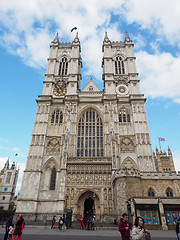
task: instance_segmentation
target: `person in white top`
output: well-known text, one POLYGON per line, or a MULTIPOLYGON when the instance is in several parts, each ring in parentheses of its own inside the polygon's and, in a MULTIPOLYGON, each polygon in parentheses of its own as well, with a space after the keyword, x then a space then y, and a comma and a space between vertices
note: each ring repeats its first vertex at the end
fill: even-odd
POLYGON ((150 235, 149 230, 144 228, 144 219, 143 221, 142 217, 137 217, 135 220, 134 227, 133 225, 132 232, 132 240, 145 240, 149 238, 150 240, 150 235))

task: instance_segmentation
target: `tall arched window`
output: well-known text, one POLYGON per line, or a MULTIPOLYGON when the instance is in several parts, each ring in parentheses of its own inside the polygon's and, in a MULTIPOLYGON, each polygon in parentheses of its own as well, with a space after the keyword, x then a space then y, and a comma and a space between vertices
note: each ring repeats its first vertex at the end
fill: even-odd
POLYGON ((127 111, 126 109, 121 109, 119 113, 119 122, 130 122, 130 115, 127 111))
POLYGON ((59 69, 59 75, 67 75, 68 69, 68 59, 65 57, 63 57, 60 62, 59 69))
POLYGON ((63 122, 63 115, 61 111, 59 110, 55 110, 52 115, 51 118, 51 123, 54 124, 58 124, 63 122))
POLYGON ((55 167, 54 167, 51 172, 50 186, 50 190, 55 190, 56 178, 56 171, 55 167))
POLYGON ((118 56, 117 56, 115 60, 115 74, 125 74, 125 73, 124 60, 123 62, 122 57, 118 56))
POLYGON ((153 188, 150 187, 148 190, 148 196, 150 197, 154 197, 155 196, 155 192, 154 192, 153 188))
POLYGON ((99 115, 95 110, 91 109, 90 109, 85 112, 84 112, 79 121, 78 126, 78 130, 77 149, 77 156, 82 157, 102 157, 103 155, 103 125, 102 120, 99 115))
POLYGON ((169 186, 166 190, 166 196, 169 197, 173 197, 173 191, 169 186))

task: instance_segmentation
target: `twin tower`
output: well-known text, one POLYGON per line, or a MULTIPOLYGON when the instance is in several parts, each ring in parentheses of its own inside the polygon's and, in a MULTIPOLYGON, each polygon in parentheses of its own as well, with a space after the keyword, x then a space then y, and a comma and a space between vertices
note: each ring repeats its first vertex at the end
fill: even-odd
MULTIPOLYGON (((80 41, 77 33, 72 43, 60 43, 57 34, 50 46, 50 52, 43 90, 37 101, 37 108, 28 157, 20 194, 18 200, 17 213, 23 214, 24 218, 30 220, 42 220, 45 215, 50 220, 54 215, 60 216, 68 211, 72 213, 73 220, 77 220, 81 215, 88 217, 95 213, 97 221, 112 221, 119 218, 123 212, 129 212, 132 217, 136 215, 131 199, 135 197, 148 197, 148 189, 153 189, 155 193, 160 177, 157 172, 152 150, 146 113, 144 95, 140 93, 138 76, 133 49, 133 43, 126 32, 125 42, 111 42, 106 32, 102 47, 103 54, 102 65, 103 71, 102 78, 104 85, 102 92, 92 78, 81 91, 80 84, 82 80, 81 71, 82 65, 80 41)), ((162 193, 158 193, 165 196, 167 187, 173 186, 168 183, 161 187, 162 193)))

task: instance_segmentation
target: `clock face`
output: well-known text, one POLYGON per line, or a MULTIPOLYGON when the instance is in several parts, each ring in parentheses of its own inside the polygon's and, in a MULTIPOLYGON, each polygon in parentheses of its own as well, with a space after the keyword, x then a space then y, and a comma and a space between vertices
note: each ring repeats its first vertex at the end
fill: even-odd
POLYGON ((65 95, 67 90, 66 89, 66 84, 64 83, 57 83, 54 88, 54 91, 53 92, 55 96, 60 96, 65 95))
POLYGON ((6 186, 4 189, 4 191, 5 193, 8 189, 6 186))
POLYGON ((116 87, 116 91, 118 95, 127 95, 129 91, 128 92, 128 87, 126 85, 122 84, 121 84, 116 87))

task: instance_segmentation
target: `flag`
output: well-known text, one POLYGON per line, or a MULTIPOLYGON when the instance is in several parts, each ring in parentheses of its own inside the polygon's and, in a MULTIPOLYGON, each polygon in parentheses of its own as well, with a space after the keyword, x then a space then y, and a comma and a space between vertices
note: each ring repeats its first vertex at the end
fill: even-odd
POLYGON ((14 155, 17 156, 19 154, 17 153, 14 155))
POLYGON ((71 33, 72 32, 75 30, 77 30, 77 27, 75 27, 71 29, 71 33))
POLYGON ((159 136, 159 141, 165 141, 165 139, 160 137, 159 136))

